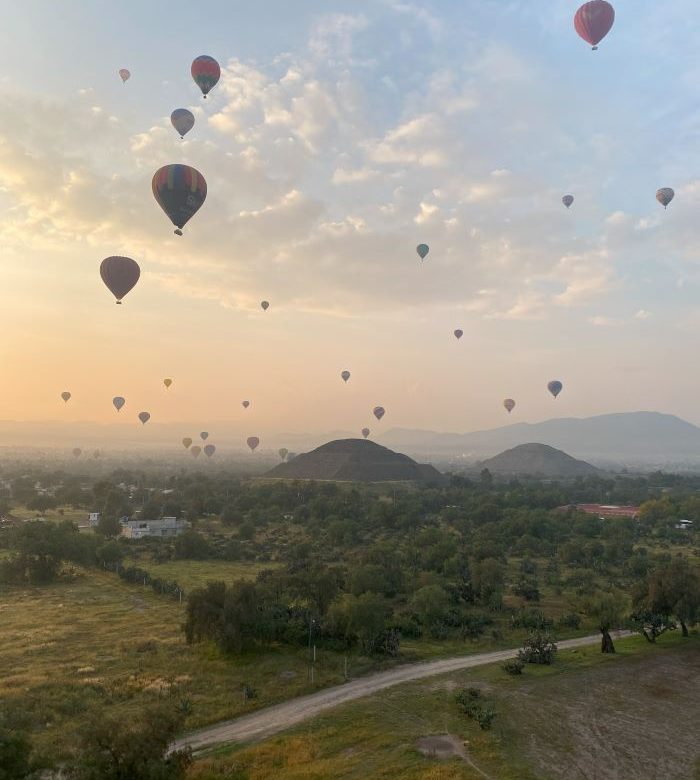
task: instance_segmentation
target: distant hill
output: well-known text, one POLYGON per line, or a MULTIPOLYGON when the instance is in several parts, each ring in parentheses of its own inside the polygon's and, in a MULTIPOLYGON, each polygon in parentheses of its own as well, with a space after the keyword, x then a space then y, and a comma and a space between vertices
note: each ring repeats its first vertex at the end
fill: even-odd
POLYGON ((493 475, 523 475, 538 476, 550 478, 572 478, 594 475, 600 473, 598 469, 584 461, 575 459, 564 452, 547 445, 536 443, 527 443, 505 451, 494 457, 479 463, 479 468, 487 468, 493 475))
POLYGON ((440 482, 444 480, 443 475, 432 466, 419 464, 407 456, 396 452, 368 440, 360 439, 340 439, 325 444, 308 453, 298 455, 292 461, 280 464, 264 475, 271 478, 371 482, 399 481, 440 482))
POLYGON ((700 463, 700 428, 675 416, 653 412, 634 412, 602 415, 588 418, 557 418, 533 424, 519 423, 498 428, 461 434, 401 429, 392 429, 380 437, 382 443, 419 457, 431 458, 462 455, 473 459, 489 457, 505 449, 535 441, 569 452, 575 456, 600 463, 661 464, 700 463))

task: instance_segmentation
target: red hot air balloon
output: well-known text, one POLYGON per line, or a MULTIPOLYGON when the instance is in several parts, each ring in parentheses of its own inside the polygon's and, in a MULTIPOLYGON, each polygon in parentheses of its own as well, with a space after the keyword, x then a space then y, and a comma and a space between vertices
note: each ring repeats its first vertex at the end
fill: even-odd
POLYGON ((206 55, 199 55, 193 62, 191 66, 191 76, 202 92, 205 99, 209 92, 219 81, 221 72, 219 64, 213 57, 206 55))
POLYGON ((608 33, 614 24, 615 12, 611 4, 605 0, 592 0, 582 5, 575 14, 574 21, 575 29, 579 36, 591 45, 593 50, 597 50, 598 44, 608 33))
POLYGON ((381 420, 385 413, 385 409, 380 406, 378 406, 373 409, 373 413, 377 420, 381 420))
POLYGON ((516 404, 514 400, 509 398, 503 401, 503 405, 506 410, 510 414, 514 408, 516 404))
POLYGON ((138 418, 144 426, 149 420, 151 416, 149 412, 143 411, 138 414, 138 418))
POLYGON ((367 439, 370 434, 370 429, 365 427, 361 430, 364 439, 367 439))
POLYGON ((463 335, 463 330, 459 329, 456 329, 454 332, 454 335, 458 341, 460 339, 463 335))
POLYGON ((203 451, 207 457, 211 458, 215 452, 216 451, 216 447, 212 444, 207 444, 209 445, 204 446, 203 451))
POLYGON ((247 444, 253 453, 255 450, 259 445, 260 441, 258 437, 256 436, 252 436, 247 439, 247 444))
POLYGON ((206 199, 207 189, 206 181, 200 172, 190 166, 177 164, 171 164, 162 167, 154 174, 152 182, 152 191, 157 202, 176 227, 174 232, 178 235, 182 235, 182 228, 200 208, 206 199))
POLYGON ((128 257, 118 256, 111 256, 104 259, 100 266, 100 275, 104 283, 116 298, 116 303, 121 304, 123 298, 136 284, 140 277, 140 267, 134 260, 128 257))

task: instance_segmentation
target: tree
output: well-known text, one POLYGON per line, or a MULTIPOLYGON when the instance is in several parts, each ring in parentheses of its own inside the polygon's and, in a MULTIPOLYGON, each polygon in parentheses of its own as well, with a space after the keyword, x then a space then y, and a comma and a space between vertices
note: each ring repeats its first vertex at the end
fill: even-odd
MULTIPOLYGON (((664 630, 663 625, 670 624, 674 616, 681 626, 683 636, 688 637, 688 626, 696 623, 700 614, 700 572, 684 558, 676 557, 666 565, 651 572, 648 576, 645 587, 639 590, 635 602, 638 613, 643 613, 649 621, 652 614, 658 617, 650 628, 656 627, 657 634, 651 631, 646 637, 652 641, 664 630)), ((642 615, 637 614, 638 619, 642 615)))
POLYGON ((121 525, 118 517, 114 514, 106 514, 102 513, 95 529, 98 534, 107 538, 113 538, 119 536, 121 533, 121 525))
POLYGON ((581 610, 583 613, 596 620, 601 636, 601 653, 615 653, 614 644, 609 632, 612 628, 619 627, 622 621, 625 605, 621 598, 611 593, 604 593, 596 596, 583 603, 581 610))
POLYGON ((88 720, 88 724, 81 735, 77 761, 69 769, 69 776, 75 780, 183 780, 191 760, 190 751, 177 751, 167 755, 169 744, 181 725, 182 718, 171 705, 152 705, 128 719, 100 712, 88 720))
POLYGON ((444 588, 438 585, 427 585, 416 591, 411 598, 410 605, 417 615, 423 627, 434 633, 435 629, 447 621, 452 602, 450 596, 444 588))
POLYGON ((188 530, 176 537, 174 544, 175 554, 177 558, 198 560, 205 559, 211 555, 211 548, 209 543, 205 537, 193 530, 188 530))
POLYGON ((367 592, 357 597, 351 594, 345 594, 331 605, 328 611, 327 623, 331 632, 344 638, 349 642, 359 641, 365 653, 373 653, 377 648, 377 644, 386 640, 384 635, 386 622, 390 609, 384 597, 375 593, 367 592))
POLYGON ((26 736, 20 732, 0 727, 0 780, 22 780, 29 777, 31 769, 30 762, 31 746, 26 736))

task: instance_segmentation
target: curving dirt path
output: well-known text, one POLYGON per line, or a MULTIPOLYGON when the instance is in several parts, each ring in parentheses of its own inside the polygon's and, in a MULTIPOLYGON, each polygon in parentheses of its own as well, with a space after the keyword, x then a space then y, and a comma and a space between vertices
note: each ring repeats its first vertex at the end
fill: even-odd
MULTIPOLYGON (((189 747, 196 752, 228 742, 247 742, 258 741, 285 730, 336 706, 358 699, 399 684, 464 669, 505 661, 516 656, 519 648, 456 657, 428 662, 410 664, 364 677, 308 695, 290 700, 232 720, 222 722, 185 735, 171 744, 170 751, 189 747)), ((600 640, 600 634, 557 642, 558 648, 562 650, 598 644, 600 640)), ((628 631, 612 632, 616 638, 635 635, 628 631)))

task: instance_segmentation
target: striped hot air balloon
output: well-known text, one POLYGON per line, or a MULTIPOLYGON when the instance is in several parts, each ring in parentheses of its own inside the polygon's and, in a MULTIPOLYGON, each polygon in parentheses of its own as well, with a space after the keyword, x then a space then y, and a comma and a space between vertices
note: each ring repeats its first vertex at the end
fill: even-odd
POLYGON ((176 164, 171 164, 162 167, 154 174, 152 182, 152 191, 157 202, 176 227, 174 232, 178 235, 182 235, 182 229, 203 204, 207 195, 207 184, 201 173, 194 168, 186 165, 176 164))
POLYGON ((208 55, 200 55, 192 62, 191 69, 191 74, 193 79, 202 92, 205 99, 210 90, 219 82, 221 71, 218 62, 212 57, 208 55))
POLYGON ((593 50, 597 50, 599 42, 607 35, 614 23, 615 13, 613 6, 605 0, 591 0, 580 7, 574 16, 574 27, 579 36, 591 45, 593 50))

